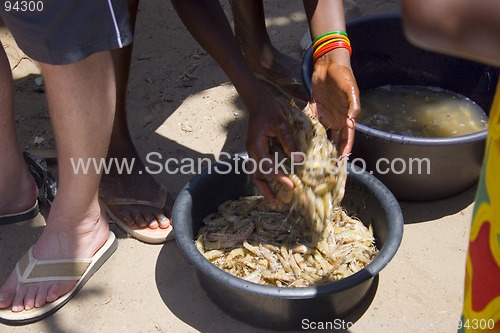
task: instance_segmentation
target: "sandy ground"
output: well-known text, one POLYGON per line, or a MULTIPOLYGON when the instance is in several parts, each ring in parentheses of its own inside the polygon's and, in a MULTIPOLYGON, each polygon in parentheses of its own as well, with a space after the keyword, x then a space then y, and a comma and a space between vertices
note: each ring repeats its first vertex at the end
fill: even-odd
MULTIPOLYGON (((222 71, 185 30, 168 1, 143 1, 140 8, 128 99, 129 121, 135 142, 142 156, 153 150, 174 157, 208 157, 213 160, 222 152, 230 153, 244 151, 247 115, 235 90, 222 71)), ((113 227, 119 238, 119 248, 106 264, 100 269, 74 299, 52 316, 40 322, 24 327, 0 326, 2 332, 233 332, 265 332, 235 320, 216 307, 207 297, 197 280, 194 268, 186 261, 174 241, 161 246, 143 244, 113 227)), ((460 315, 465 262, 474 191, 470 189, 449 199, 422 203, 401 202, 405 223, 404 238, 396 256, 380 274, 378 288, 370 306, 349 331, 354 332, 453 332, 460 315)), ((23 148, 49 156, 53 155, 54 146, 42 86, 37 85, 39 73, 37 65, 21 53, 4 27, 0 29, 0 38, 10 58, 16 85, 16 119, 23 148)), ((302 51, 299 42, 308 29, 300 1, 265 1, 270 34, 276 46, 288 54, 300 58, 302 51)), ((0 228, 0 282, 5 279, 15 263, 42 232, 45 213, 32 221, 0 228)), ((399 1, 383 0, 356 0, 348 5, 348 18, 379 13, 399 11, 399 1)), ((157 178, 175 195, 192 176, 160 174, 157 178)), ((227 1, 223 1, 226 12, 231 15, 227 1)))

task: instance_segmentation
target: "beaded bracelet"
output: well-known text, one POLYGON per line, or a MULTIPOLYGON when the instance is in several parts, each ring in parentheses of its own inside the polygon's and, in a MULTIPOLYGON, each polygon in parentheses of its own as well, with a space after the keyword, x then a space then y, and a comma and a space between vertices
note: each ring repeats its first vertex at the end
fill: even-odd
POLYGON ((345 31, 335 31, 320 35, 314 39, 312 44, 313 52, 313 62, 315 62, 322 56, 328 52, 338 48, 344 48, 348 50, 350 55, 352 54, 352 50, 349 39, 345 31))

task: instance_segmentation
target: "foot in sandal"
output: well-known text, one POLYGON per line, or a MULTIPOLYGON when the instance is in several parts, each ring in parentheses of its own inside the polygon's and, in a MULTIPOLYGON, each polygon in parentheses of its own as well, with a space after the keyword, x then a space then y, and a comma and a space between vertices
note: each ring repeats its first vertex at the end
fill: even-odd
POLYGON ((122 152, 110 151, 109 157, 115 155, 118 161, 127 161, 130 166, 133 162, 132 172, 120 173, 113 167, 110 173, 103 175, 100 187, 100 199, 105 208, 109 218, 121 228, 135 238, 141 241, 152 244, 159 244, 173 239, 174 235, 171 222, 171 211, 173 203, 173 199, 165 188, 156 182, 152 175, 148 173, 135 150, 133 144, 129 142, 129 148, 122 152))
POLYGON ((64 203, 56 200, 52 208, 45 228, 37 242, 20 260, 0 290, 0 321, 9 324, 24 324, 39 320, 55 311, 65 304, 112 253, 116 247, 114 236, 109 230, 105 214, 101 211, 97 199, 86 212, 74 214, 63 209, 64 203), (67 220, 80 220, 76 228, 74 224, 68 225, 67 220))

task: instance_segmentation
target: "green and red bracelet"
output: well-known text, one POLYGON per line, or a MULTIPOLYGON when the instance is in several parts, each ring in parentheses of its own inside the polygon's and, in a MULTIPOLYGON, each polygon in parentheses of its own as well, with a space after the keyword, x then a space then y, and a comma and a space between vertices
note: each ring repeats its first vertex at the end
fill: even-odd
POLYGON ((317 37, 313 41, 313 62, 315 62, 322 56, 328 52, 338 48, 344 48, 348 50, 350 55, 352 54, 352 50, 349 39, 345 31, 335 31, 323 34, 317 37))

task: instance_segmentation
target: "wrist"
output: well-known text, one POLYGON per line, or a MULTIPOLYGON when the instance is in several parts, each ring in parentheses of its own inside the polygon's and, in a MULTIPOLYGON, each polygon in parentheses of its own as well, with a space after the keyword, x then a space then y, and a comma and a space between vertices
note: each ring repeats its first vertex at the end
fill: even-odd
POLYGON ((254 81, 244 86, 243 90, 238 90, 238 93, 247 111, 251 114, 258 112, 262 110, 264 104, 268 104, 270 99, 274 101, 274 98, 261 81, 257 79, 254 81))
POLYGON ((317 67, 327 66, 332 63, 334 63, 345 66, 350 68, 351 66, 350 58, 350 54, 349 50, 342 48, 337 48, 326 53, 317 59, 318 60, 314 63, 314 67, 319 66, 317 67))
POLYGON ((325 59, 322 61, 331 61, 349 66, 350 62, 349 60, 352 52, 351 44, 347 34, 344 30, 340 30, 326 33, 316 37, 312 42, 313 60, 314 63, 321 59, 325 59))

